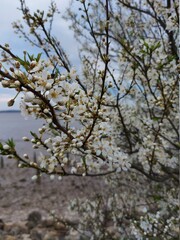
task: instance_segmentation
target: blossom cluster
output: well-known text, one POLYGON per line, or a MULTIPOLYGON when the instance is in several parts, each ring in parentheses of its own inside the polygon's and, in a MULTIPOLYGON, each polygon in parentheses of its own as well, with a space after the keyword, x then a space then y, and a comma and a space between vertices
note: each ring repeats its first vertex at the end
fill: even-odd
POLYGON ((30 140, 33 144, 33 148, 41 148, 41 153, 39 159, 39 167, 46 170, 50 173, 58 171, 64 175, 68 170, 70 174, 76 174, 86 175, 90 173, 100 173, 104 168, 104 171, 115 171, 128 170, 131 165, 126 154, 118 148, 116 142, 112 136, 113 130, 108 106, 106 107, 107 103, 112 102, 113 98, 107 94, 108 87, 106 88, 103 96, 100 100, 98 94, 92 95, 92 91, 90 88, 86 93, 79 85, 76 81, 77 76, 74 68, 68 73, 61 74, 57 73, 53 78, 50 72, 52 68, 51 64, 46 61, 32 59, 29 63, 25 62, 21 66, 20 61, 15 61, 9 71, 12 79, 11 81, 4 79, 1 86, 14 88, 19 92, 23 92, 22 100, 20 106, 22 114, 26 119, 29 115, 38 118, 45 118, 46 124, 39 129, 39 133, 34 135, 32 139, 28 139, 24 136, 25 141, 30 140), (71 157, 72 153, 77 157, 71 157))

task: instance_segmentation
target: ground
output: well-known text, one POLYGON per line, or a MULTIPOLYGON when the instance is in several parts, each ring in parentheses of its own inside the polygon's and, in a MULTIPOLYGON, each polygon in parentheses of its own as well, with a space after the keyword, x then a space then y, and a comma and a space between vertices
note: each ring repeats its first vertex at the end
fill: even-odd
POLYGON ((89 177, 74 177, 70 176, 62 178, 62 180, 55 179, 51 181, 50 177, 45 175, 41 177, 40 183, 32 180, 32 176, 36 173, 35 170, 31 169, 18 168, 15 160, 11 159, 4 159, 4 166, 0 168, 0 218, 4 223, 8 224, 12 224, 20 222, 26 222, 28 216, 31 212, 36 211, 40 212, 44 218, 48 218, 49 214, 52 210, 56 212, 57 216, 71 219, 71 212, 69 212, 68 207, 70 201, 75 198, 78 197, 82 198, 86 196, 90 197, 92 195, 97 192, 103 191, 103 184, 102 178, 98 177, 93 178, 89 177))

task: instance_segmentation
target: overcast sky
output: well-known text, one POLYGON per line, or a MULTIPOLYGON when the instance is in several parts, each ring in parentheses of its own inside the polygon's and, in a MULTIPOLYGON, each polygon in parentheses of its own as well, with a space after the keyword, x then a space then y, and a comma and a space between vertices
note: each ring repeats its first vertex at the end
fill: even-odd
MULTIPOLYGON (((21 20, 21 12, 17 9, 20 5, 19 0, 0 0, 1 4, 0 9, 0 44, 8 43, 15 54, 21 55, 24 50, 26 50, 33 54, 34 49, 27 43, 23 39, 19 39, 15 33, 12 27, 12 22, 17 20, 21 20)), ((73 34, 68 27, 68 23, 58 17, 54 22, 53 28, 56 35, 61 42, 64 48, 71 56, 72 62, 75 62, 78 56, 77 51, 77 44, 74 39, 73 34)), ((15 91, 7 89, 5 89, 0 86, 0 110, 9 109, 7 106, 7 101, 13 98, 15 91)), ((26 0, 27 6, 32 10, 40 9, 47 10, 51 0, 26 0)), ((57 0, 57 6, 62 14, 69 5, 70 0, 57 0)), ((20 96, 15 104, 11 109, 19 109, 20 96)))

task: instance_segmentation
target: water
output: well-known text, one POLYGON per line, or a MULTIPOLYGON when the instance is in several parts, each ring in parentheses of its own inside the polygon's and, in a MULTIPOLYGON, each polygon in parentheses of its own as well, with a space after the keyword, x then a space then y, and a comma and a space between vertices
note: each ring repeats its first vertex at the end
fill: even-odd
POLYGON ((4 112, 0 113, 0 140, 6 140, 10 138, 14 138, 12 139, 19 141, 23 139, 21 138, 25 136, 29 137, 31 136, 30 131, 38 132, 38 129, 43 125, 44 121, 40 119, 37 120, 30 117, 26 120, 24 118, 19 112, 4 112))
POLYGON ((40 152, 40 151, 44 151, 40 149, 36 150, 32 148, 32 146, 31 142, 24 142, 21 138, 25 136, 28 137, 33 138, 30 133, 30 131, 38 133, 38 129, 43 126, 44 120, 40 119, 37 120, 31 117, 29 117, 26 121, 24 118, 19 112, 0 112, 0 142, 4 143, 6 141, 11 138, 13 138, 13 139, 16 144, 16 149, 21 156, 26 152, 29 156, 33 157, 35 151, 38 156, 40 152))
MULTIPOLYGON (((26 153, 30 154, 31 156, 36 152, 38 156, 40 153, 46 151, 41 146, 40 149, 34 150, 36 149, 32 149, 32 143, 30 142, 25 142, 21 139, 25 136, 30 138, 31 139, 33 138, 31 134, 30 135, 30 131, 37 133, 39 128, 42 127, 45 122, 45 120, 41 119, 35 119, 31 117, 29 117, 26 121, 24 118, 21 114, 20 112, 0 112, 0 142, 4 143, 6 141, 11 138, 13 138, 13 139, 16 144, 16 148, 21 154, 26 153)), ((77 128, 81 125, 77 121, 73 120, 72 125, 77 128)))

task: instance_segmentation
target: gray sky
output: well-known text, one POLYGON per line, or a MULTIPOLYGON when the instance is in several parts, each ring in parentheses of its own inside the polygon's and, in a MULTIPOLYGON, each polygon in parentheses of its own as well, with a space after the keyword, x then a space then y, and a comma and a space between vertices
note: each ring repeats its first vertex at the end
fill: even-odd
MULTIPOLYGON (((0 40, 0 44, 8 43, 15 54, 21 55, 24 50, 26 50, 33 54, 34 50, 28 43, 21 39, 14 33, 12 26, 12 22, 17 20, 21 20, 21 12, 17 9, 20 5, 19 0, 0 0, 1 4, 0 9, 0 23, 1 29, 0 40)), ((78 56, 77 51, 77 44, 74 39, 73 34, 68 27, 68 23, 61 19, 60 19, 58 15, 54 22, 53 28, 56 33, 56 37, 60 40, 62 45, 69 55, 72 62, 76 62, 78 56)), ((7 101, 11 99, 15 95, 15 91, 7 89, 5 89, 0 86, 0 110, 8 109, 7 105, 7 101)), ((26 0, 27 6, 32 10, 40 9, 47 10, 51 0, 26 0)), ((58 0, 56 2, 59 10, 62 14, 69 5, 70 0, 58 0)), ((15 104, 11 109, 18 109, 19 105, 20 97, 19 97, 15 104)))

